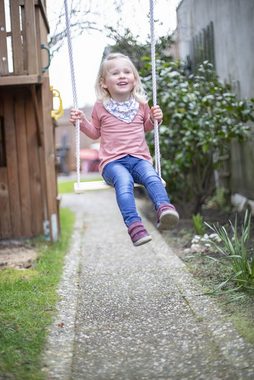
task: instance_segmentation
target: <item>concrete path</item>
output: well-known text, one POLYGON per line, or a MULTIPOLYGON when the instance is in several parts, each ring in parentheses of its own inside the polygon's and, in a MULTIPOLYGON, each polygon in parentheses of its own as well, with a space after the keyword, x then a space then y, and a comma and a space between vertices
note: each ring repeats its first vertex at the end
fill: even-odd
POLYGON ((215 304, 202 293, 202 288, 195 282, 183 263, 171 250, 153 225, 144 218, 144 223, 153 237, 152 242, 137 248, 133 247, 117 207, 113 190, 86 193, 81 195, 65 195, 62 200, 62 207, 69 207, 78 215, 70 251, 66 258, 66 264, 59 292, 61 297, 58 307, 58 312, 49 332, 49 338, 44 358, 45 370, 48 379, 75 380, 127 380, 224 379, 254 379, 254 351, 252 346, 243 341, 215 304))

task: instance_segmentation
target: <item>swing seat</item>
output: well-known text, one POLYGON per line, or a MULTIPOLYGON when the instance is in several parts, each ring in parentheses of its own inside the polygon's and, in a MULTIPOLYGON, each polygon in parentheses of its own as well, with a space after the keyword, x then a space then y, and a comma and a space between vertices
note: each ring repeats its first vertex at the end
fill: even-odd
MULTIPOLYGON (((80 194, 85 192, 88 191, 101 190, 105 190, 113 187, 109 185, 104 181, 103 180, 101 181, 91 181, 83 182, 77 183, 79 182, 74 183, 74 191, 76 194, 80 194)), ((134 187, 142 187, 142 185, 134 183, 134 187)))
POLYGON ((111 188, 105 181, 101 180, 102 181, 96 181, 78 182, 74 183, 74 189, 75 193, 79 194, 91 190, 89 191, 98 190, 103 190, 111 188))
MULTIPOLYGON (((76 194, 80 194, 87 191, 101 190, 105 190, 113 187, 109 185, 104 181, 102 180, 98 181, 95 181, 79 182, 74 183, 74 190, 76 194)), ((142 185, 135 183, 134 182, 134 187, 142 187, 142 185)), ((166 187, 166 183, 161 177, 161 180, 163 184, 164 187, 166 187)))

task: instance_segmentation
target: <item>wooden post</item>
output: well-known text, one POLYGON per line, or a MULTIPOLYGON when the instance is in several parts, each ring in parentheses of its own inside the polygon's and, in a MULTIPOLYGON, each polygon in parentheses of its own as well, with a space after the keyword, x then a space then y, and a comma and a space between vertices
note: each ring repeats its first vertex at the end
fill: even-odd
POLYGON ((46 181, 46 188, 48 211, 48 215, 50 224, 50 228, 51 240, 55 241, 58 237, 59 233, 58 219, 57 200, 57 186, 55 170, 55 147, 54 140, 53 125, 51 117, 52 103, 52 97, 53 96, 49 97, 50 91, 49 80, 47 76, 44 76, 42 84, 42 91, 41 108, 43 112, 42 116, 44 128, 44 143, 45 159, 46 181))

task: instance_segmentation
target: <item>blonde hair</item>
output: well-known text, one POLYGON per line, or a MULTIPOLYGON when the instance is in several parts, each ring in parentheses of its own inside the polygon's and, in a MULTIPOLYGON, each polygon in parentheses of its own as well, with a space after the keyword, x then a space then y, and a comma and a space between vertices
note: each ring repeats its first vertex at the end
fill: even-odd
POLYGON ((119 53, 111 53, 102 60, 98 73, 95 85, 95 89, 96 95, 98 100, 103 101, 109 99, 111 96, 107 89, 102 86, 104 80, 107 72, 109 63, 113 61, 113 60, 122 59, 126 60, 130 66, 133 72, 135 80, 135 85, 132 91, 133 96, 138 102, 146 104, 147 100, 139 74, 135 66, 129 57, 123 54, 119 53))

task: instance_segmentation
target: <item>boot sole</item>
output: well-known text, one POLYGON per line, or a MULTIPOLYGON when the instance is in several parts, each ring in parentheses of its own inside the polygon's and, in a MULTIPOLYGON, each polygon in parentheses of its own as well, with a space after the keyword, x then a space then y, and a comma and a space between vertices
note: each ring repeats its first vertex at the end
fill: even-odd
POLYGON ((134 246, 136 247, 147 243, 151 241, 152 239, 153 238, 149 235, 147 236, 146 236, 133 243, 134 246))
POLYGON ((179 214, 176 212, 178 211, 170 210, 161 213, 159 224, 158 222, 157 226, 158 230, 162 231, 163 230, 167 230, 176 226, 179 221, 179 214))

